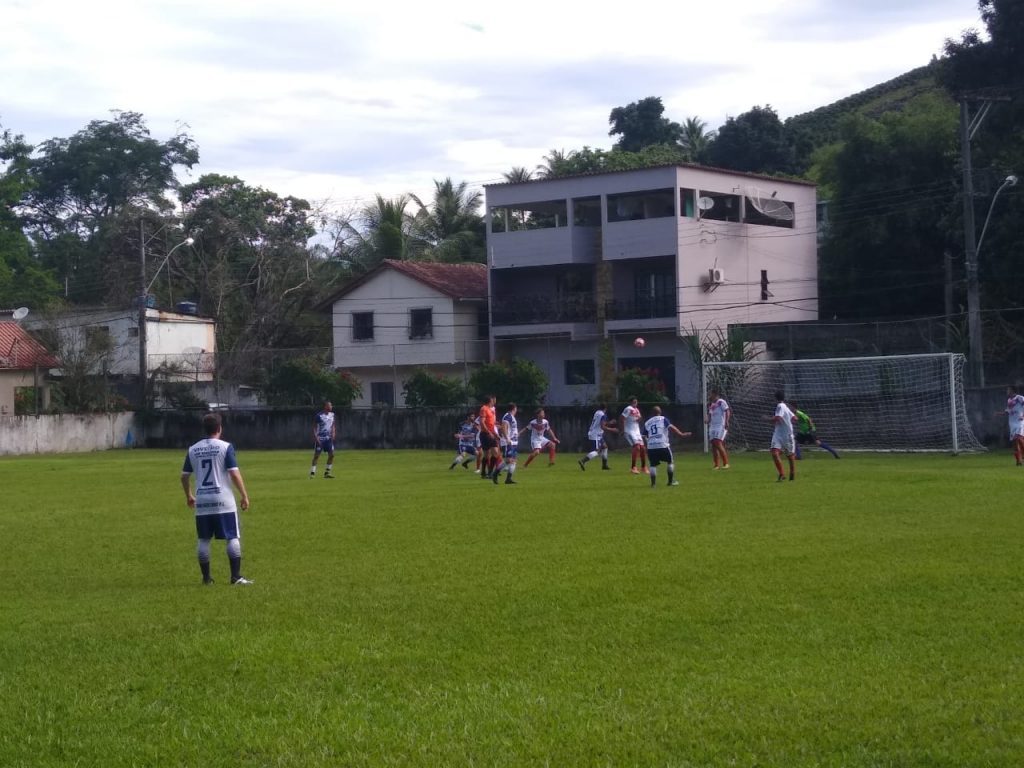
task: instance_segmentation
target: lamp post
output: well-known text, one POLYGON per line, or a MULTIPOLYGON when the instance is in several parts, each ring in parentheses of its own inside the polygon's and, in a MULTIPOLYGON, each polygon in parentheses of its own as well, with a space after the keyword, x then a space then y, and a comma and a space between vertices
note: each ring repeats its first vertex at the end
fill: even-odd
POLYGON ((965 217, 967 294, 968 314, 969 366, 971 380, 978 386, 984 386, 983 352, 978 273, 978 257, 996 201, 1005 188, 1015 186, 1018 182, 1018 176, 1008 175, 993 196, 977 243, 974 242, 974 229, 973 206, 970 198, 964 203, 971 206, 971 216, 965 217))
POLYGON ((140 248, 140 284, 141 292, 139 297, 138 318, 139 380, 139 399, 138 408, 143 409, 146 405, 146 398, 148 370, 147 359, 148 355, 147 344, 147 300, 149 292, 157 276, 172 254, 179 248, 186 245, 191 246, 194 242, 194 238, 188 237, 170 249, 158 267, 152 279, 147 284, 146 269, 146 240, 144 234, 144 222, 140 222, 141 243, 140 248))

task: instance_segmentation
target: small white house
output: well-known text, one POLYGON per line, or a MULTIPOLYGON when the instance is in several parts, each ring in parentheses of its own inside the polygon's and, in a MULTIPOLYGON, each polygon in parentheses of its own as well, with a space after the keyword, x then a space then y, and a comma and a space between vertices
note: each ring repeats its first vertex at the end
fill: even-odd
MULTIPOLYGON (((59 335, 61 352, 77 356, 87 350, 93 350, 95 372, 115 377, 138 376, 140 316, 137 309, 90 308, 73 310, 51 318, 35 317, 25 325, 39 331, 55 332, 59 335)), ((162 365, 170 366, 176 372, 173 377, 183 381, 208 381, 213 380, 216 324, 213 319, 193 315, 146 308, 146 324, 147 369, 150 373, 162 365)))
POLYGON ((333 314, 333 364, 352 373, 361 383, 362 395, 353 405, 404 405, 403 387, 405 379, 419 367, 439 375, 468 379, 473 369, 488 358, 487 274, 485 266, 480 264, 451 264, 386 260, 374 270, 343 288, 327 300, 333 314))

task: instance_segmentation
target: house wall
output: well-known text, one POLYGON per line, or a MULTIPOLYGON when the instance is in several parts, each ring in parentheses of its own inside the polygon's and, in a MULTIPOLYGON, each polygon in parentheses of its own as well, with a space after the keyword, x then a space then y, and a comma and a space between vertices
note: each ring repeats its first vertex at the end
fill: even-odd
MULTIPOLYGON (((22 387, 31 387, 35 385, 36 379, 34 371, 28 370, 18 370, 9 369, 0 371, 0 416, 13 416, 15 412, 15 389, 22 387)), ((45 371, 40 371, 40 382, 45 381, 45 371)), ((44 394, 44 406, 46 400, 44 394)))
MULTIPOLYGON (((87 329, 108 328, 111 342, 110 350, 106 356, 106 372, 110 375, 125 375, 138 376, 138 336, 139 316, 135 310, 126 309, 118 311, 89 311, 64 314, 53 320, 37 319, 25 325, 38 331, 54 327, 60 335, 62 349, 74 351, 81 350, 86 342, 87 329)), ((215 322, 211 319, 165 312, 154 309, 147 309, 147 365, 151 369, 162 362, 182 359, 188 349, 202 349, 209 353, 216 351, 215 322)), ((212 380, 212 372, 201 372, 198 380, 212 380)))

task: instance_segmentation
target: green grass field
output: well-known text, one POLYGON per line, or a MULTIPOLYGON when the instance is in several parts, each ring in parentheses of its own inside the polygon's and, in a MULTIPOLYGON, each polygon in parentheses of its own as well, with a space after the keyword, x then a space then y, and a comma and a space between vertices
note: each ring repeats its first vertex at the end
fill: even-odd
POLYGON ((518 486, 496 486, 460 469, 447 471, 448 453, 422 451, 340 453, 334 481, 308 480, 307 452, 240 452, 253 506, 243 517, 244 572, 254 586, 229 587, 223 545, 214 543, 214 587, 200 586, 193 524, 178 483, 182 451, 121 452, 1 459, 0 529, 0 766, 824 766, 1011 766, 1024 764, 1024 475, 1006 451, 975 456, 808 455, 795 482, 778 483, 767 454, 736 455, 729 472, 711 472, 709 458, 691 453, 678 457, 680 487, 650 489, 645 478, 627 474, 628 456, 612 454, 613 471, 579 470, 570 454, 548 469, 544 457, 518 475, 518 486))

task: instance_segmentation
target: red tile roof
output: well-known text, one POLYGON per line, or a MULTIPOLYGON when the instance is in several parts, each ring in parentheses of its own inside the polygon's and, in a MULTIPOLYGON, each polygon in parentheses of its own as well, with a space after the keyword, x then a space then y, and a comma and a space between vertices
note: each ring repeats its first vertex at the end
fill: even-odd
POLYGON ((30 370, 37 366, 51 368, 59 365, 59 361, 47 351, 45 347, 28 334, 18 323, 10 321, 0 321, 0 369, 15 370, 30 370))
POLYGON ((473 263, 467 264, 452 264, 428 262, 404 261, 385 259, 383 264, 427 285, 454 299, 476 299, 485 300, 487 296, 487 273, 485 265, 473 263))
POLYGON ((475 263, 453 264, 385 259, 382 263, 370 272, 349 283, 316 306, 321 309, 329 309, 333 303, 374 278, 386 269, 392 269, 433 288, 443 294, 455 300, 472 300, 487 301, 487 269, 485 265, 475 263))

